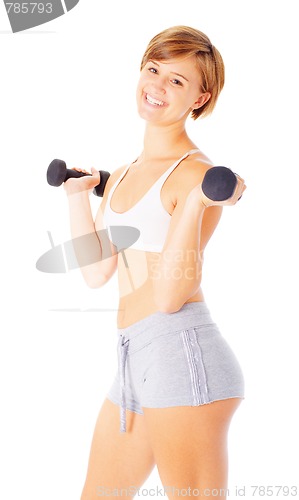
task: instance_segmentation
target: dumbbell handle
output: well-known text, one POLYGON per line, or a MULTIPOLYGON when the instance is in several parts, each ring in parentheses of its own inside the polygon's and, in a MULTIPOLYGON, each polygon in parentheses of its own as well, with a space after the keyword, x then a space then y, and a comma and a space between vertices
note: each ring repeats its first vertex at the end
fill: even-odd
POLYGON ((202 184, 202 190, 206 197, 214 201, 223 201, 229 199, 233 194, 235 190, 237 183, 237 178, 235 174, 228 168, 223 166, 215 166, 206 171, 202 184))
MULTIPOLYGON (((87 173, 77 171, 66 167, 66 163, 62 160, 54 159, 50 164, 47 170, 47 180, 50 185, 58 187, 59 186, 70 178, 79 178, 88 175, 92 175, 87 173)), ((94 194, 98 196, 103 196, 105 186, 107 181, 110 176, 110 173, 106 171, 99 171, 100 175, 100 182, 93 190, 94 194)))

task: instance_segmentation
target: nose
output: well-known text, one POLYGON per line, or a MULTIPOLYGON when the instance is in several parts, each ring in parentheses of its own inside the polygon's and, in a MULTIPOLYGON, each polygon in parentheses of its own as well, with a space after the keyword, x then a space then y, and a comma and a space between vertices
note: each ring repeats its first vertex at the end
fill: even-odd
POLYGON ((150 87, 152 91, 156 96, 163 95, 166 93, 166 78, 160 75, 155 75, 155 77, 151 82, 151 83, 150 87))

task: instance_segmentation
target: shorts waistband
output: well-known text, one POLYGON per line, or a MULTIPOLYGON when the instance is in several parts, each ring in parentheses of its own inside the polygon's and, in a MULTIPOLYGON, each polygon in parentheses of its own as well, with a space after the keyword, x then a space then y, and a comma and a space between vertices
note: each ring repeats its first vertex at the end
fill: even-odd
POLYGON ((173 313, 166 313, 158 311, 124 328, 118 328, 117 331, 118 336, 122 338, 122 344, 129 340, 130 347, 135 349, 141 347, 148 341, 150 341, 164 333, 175 332, 180 330, 203 325, 214 324, 209 310, 205 302, 190 302, 184 304, 179 310, 173 313))

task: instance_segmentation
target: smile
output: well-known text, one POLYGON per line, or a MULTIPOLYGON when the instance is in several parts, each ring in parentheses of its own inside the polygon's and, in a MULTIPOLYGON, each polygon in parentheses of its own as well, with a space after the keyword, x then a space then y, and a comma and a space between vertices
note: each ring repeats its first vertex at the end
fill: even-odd
POLYGON ((164 102, 157 99, 156 99, 148 94, 145 95, 147 102, 148 102, 152 105, 157 106, 164 106, 165 104, 164 102))

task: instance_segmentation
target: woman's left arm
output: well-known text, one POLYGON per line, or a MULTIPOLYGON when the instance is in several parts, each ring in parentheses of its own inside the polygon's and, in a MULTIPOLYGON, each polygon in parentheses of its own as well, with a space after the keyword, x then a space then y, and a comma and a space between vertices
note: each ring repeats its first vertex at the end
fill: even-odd
POLYGON ((157 306, 160 311, 170 313, 179 310, 184 303, 198 291, 201 283, 203 258, 204 250, 220 219, 224 205, 234 205, 245 188, 243 179, 238 178, 238 185, 232 197, 224 202, 213 202, 203 195, 200 180, 193 189, 181 188, 178 194, 176 206, 173 212, 166 240, 158 261, 155 266, 155 278, 153 279, 154 297, 157 306))
POLYGON ((172 215, 171 223, 169 229, 166 241, 159 257, 159 261, 155 263, 155 270, 153 282, 154 290, 154 296, 157 306, 160 311, 169 313, 177 311, 199 289, 202 275, 202 268, 204 247, 212 234, 221 216, 222 207, 211 207, 207 210, 202 203, 195 202, 187 199, 184 204, 178 201, 172 215))

